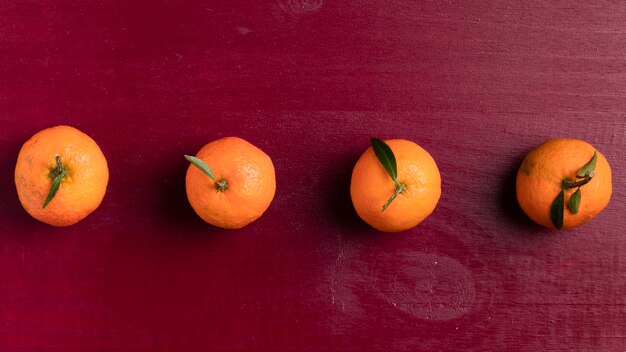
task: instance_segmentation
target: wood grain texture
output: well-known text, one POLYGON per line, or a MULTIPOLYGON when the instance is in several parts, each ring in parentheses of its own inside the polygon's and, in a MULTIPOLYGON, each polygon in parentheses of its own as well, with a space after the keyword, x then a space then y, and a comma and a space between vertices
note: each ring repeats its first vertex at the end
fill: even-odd
POLYGON ((386 1, 275 0, 269 1, 198 1, 108 2, 92 1, 0 2, 0 166, 0 336, 1 351, 201 351, 208 350, 615 351, 626 351, 626 223, 624 219, 626 127, 626 4, 615 1, 386 1), (57 124, 71 124, 93 137, 107 156, 111 173, 108 191, 101 207, 84 221, 67 229, 50 228, 31 219, 19 204, 12 181, 15 159, 22 143, 37 131, 57 124), (535 226, 521 212, 515 200, 515 173, 525 153, 546 139, 558 136, 585 139, 601 151, 613 166, 614 193, 608 208, 591 222, 571 231, 553 233, 535 226), (358 220, 348 194, 351 169, 371 137, 412 139, 430 152, 441 167, 443 193, 437 209, 423 224, 402 234, 379 234, 358 220), (274 159, 278 186, 275 200, 262 218, 241 231, 218 230, 203 223, 187 203, 184 189, 185 153, 194 153, 208 141, 227 135, 241 136, 261 148, 274 159))

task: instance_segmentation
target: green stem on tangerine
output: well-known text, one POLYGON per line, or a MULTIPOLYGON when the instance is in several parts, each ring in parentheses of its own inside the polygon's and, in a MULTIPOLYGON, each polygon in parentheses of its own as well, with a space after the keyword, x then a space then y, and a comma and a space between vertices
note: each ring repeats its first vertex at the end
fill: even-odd
POLYGON ((391 203, 398 195, 402 193, 406 190, 406 186, 402 183, 396 182, 395 185, 394 193, 392 195, 382 207, 382 211, 384 212, 391 203))
POLYGON ((215 183, 216 187, 219 192, 223 192, 228 189, 228 183, 223 179, 219 180, 221 181, 216 181, 215 183))
POLYGON ((52 183, 51 188, 43 204, 42 208, 45 208, 55 196, 59 189, 62 181, 68 173, 66 169, 63 166, 59 155, 55 155, 56 165, 51 171, 49 176, 52 178, 52 183))
POLYGON ((591 173, 586 175, 582 180, 578 181, 574 181, 570 179, 566 179, 562 180, 561 185, 562 190, 567 190, 579 187, 585 185, 591 181, 593 176, 593 172, 591 173))

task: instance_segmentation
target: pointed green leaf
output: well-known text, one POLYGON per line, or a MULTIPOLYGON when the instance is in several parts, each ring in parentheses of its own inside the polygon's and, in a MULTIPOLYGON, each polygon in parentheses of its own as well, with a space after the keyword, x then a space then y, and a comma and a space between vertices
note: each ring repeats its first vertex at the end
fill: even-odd
POLYGON ((211 169, 203 160, 193 156, 185 155, 184 154, 185 159, 195 166, 208 176, 214 181, 215 181, 215 176, 212 171, 211 169))
POLYGON ((62 180, 66 175, 65 171, 62 172, 62 173, 56 176, 53 180, 51 188, 48 195, 43 204, 42 208, 45 208, 50 202, 54 197, 59 189, 62 180))
POLYGON ((577 214, 579 210, 579 208, 581 201, 581 192, 579 187, 571 196, 568 202, 568 206, 570 210, 573 214, 577 214))
POLYGON ((371 138, 371 144, 376 156, 387 172, 389 174, 393 181, 397 183, 397 166, 395 157, 390 147, 386 143, 379 139, 375 138, 371 138))
POLYGON ((595 169, 597 158, 597 151, 594 151, 594 153, 592 159, 579 170, 577 176, 579 178, 583 178, 587 176, 587 175, 592 176, 595 169))
POLYGON ((552 222, 557 229, 561 229, 563 227, 564 207, 564 192, 562 189, 551 204, 550 215, 552 222))

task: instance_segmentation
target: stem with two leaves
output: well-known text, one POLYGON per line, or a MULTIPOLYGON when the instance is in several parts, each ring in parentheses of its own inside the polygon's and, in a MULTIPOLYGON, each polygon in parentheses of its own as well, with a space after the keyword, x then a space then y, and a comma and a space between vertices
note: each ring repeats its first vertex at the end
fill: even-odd
POLYGON ((597 151, 594 151, 593 157, 589 162, 578 170, 575 181, 568 178, 561 181, 561 190, 551 204, 550 214, 552 222, 557 229, 561 229, 563 226, 563 222, 565 207, 565 191, 576 188, 577 189, 571 196, 568 202, 568 207, 572 214, 578 214, 581 201, 581 195, 580 188, 590 182, 594 175, 597 158, 597 151))

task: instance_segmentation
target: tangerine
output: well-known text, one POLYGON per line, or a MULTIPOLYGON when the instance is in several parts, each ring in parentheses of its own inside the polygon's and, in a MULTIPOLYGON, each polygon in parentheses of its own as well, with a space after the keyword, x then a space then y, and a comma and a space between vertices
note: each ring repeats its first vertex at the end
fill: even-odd
POLYGON ((15 183, 19 199, 23 207, 33 217, 45 223, 55 226, 67 226, 77 223, 98 208, 105 194, 109 176, 107 162, 100 148, 92 138, 75 128, 63 125, 45 129, 37 133, 24 143, 19 153, 15 169, 15 183))
POLYGON ((554 229, 558 228, 567 229, 583 224, 597 215, 608 205, 612 191, 611 168, 606 158, 589 143, 575 139, 556 138, 549 140, 532 150, 524 159, 517 173, 516 186, 517 200, 524 212, 535 222, 543 226, 554 229))
POLYGON ((229 229, 235 229, 242 228, 260 217, 268 208, 275 194, 276 187, 275 172, 271 158, 259 148, 238 137, 226 137, 211 142, 201 148, 195 157, 185 156, 192 164, 188 169, 186 177, 186 190, 188 199, 193 209, 204 221, 218 227, 229 229))
POLYGON ((416 143, 402 139, 388 140, 384 142, 372 138, 372 145, 365 151, 357 162, 353 170, 350 189, 352 201, 357 214, 367 223, 378 230, 385 232, 397 232, 409 229, 417 225, 433 212, 439 200, 441 193, 441 177, 436 163, 430 154, 416 143), (394 173, 384 165, 374 149, 377 145, 386 150, 386 160, 392 160, 397 166, 394 173))

